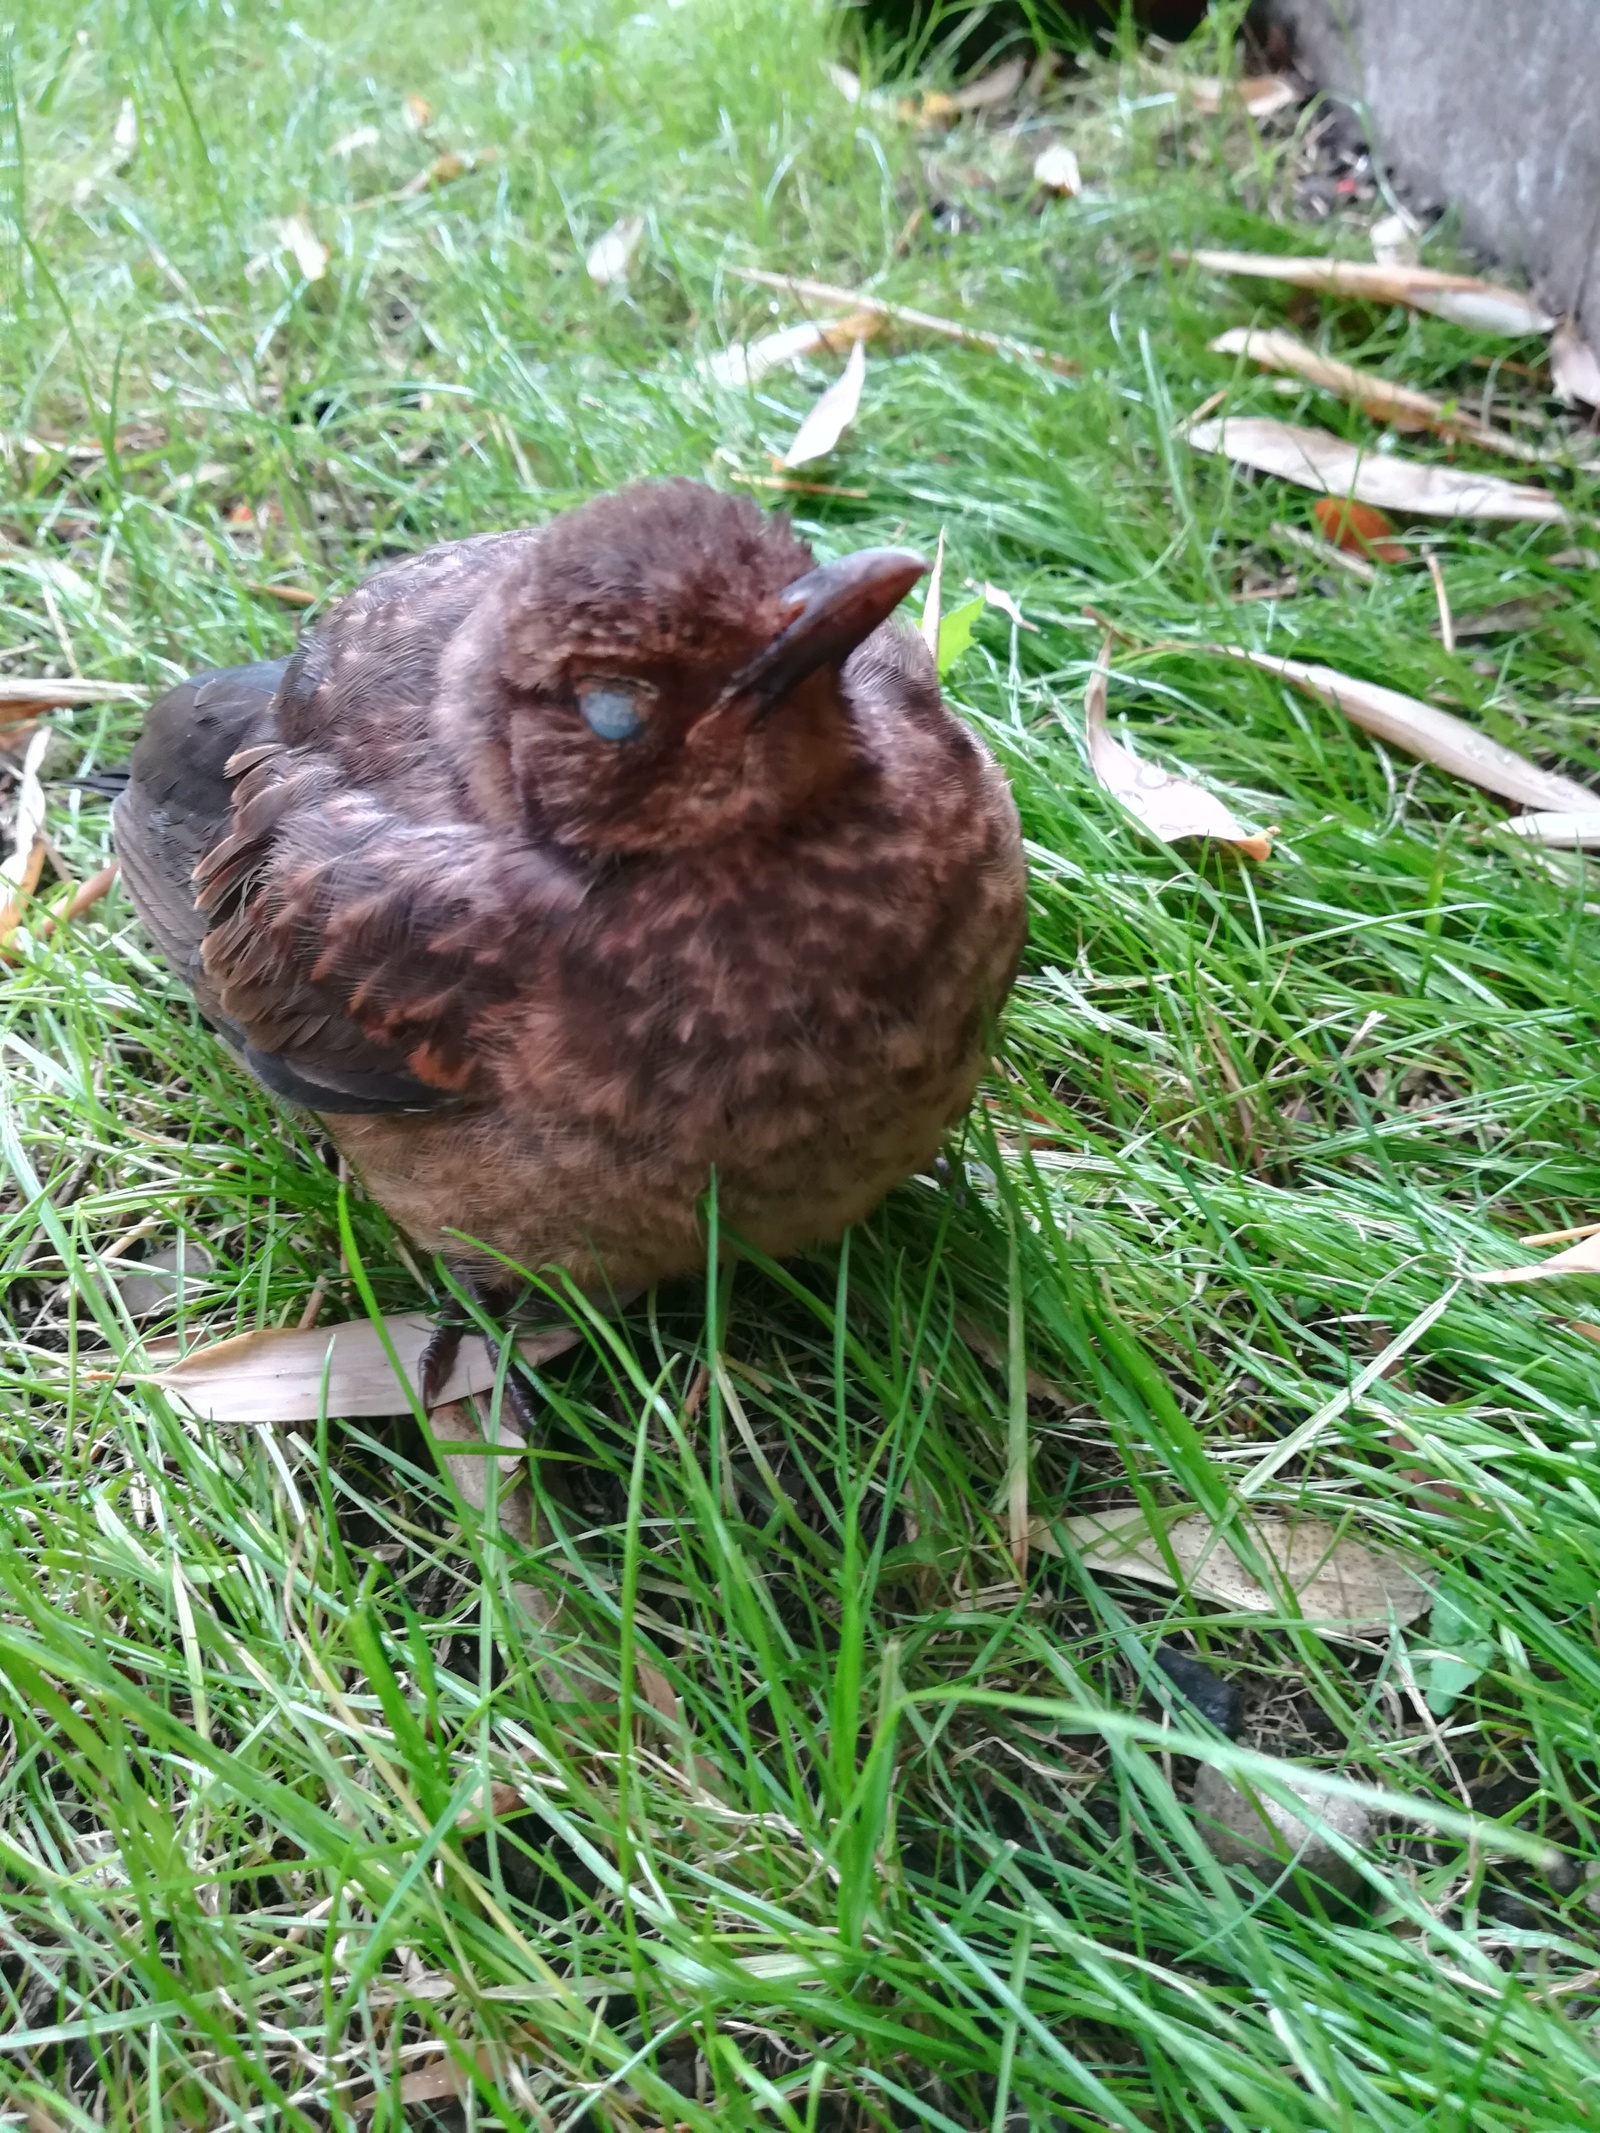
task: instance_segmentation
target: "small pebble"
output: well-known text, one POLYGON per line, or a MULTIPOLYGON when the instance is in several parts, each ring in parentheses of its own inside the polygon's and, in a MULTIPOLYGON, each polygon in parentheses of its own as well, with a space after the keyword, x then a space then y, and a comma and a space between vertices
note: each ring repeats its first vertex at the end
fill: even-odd
MULTIPOLYGON (((1192 1794, 1193 1813, 1211 1850, 1223 1864, 1247 1866, 1292 1901, 1306 1901, 1318 1887, 1350 1898, 1365 1888, 1356 1866, 1285 1806, 1240 1788, 1208 1765, 1200 1768, 1192 1794)), ((1361 1804, 1325 1793, 1312 1773, 1288 1780, 1292 1790, 1322 1822, 1358 1851, 1368 1848, 1372 1820, 1361 1804)))

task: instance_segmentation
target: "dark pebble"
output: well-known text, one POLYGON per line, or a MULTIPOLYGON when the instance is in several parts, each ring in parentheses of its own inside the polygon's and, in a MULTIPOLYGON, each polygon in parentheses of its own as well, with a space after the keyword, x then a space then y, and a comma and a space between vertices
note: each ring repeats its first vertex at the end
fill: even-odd
POLYGON ((1155 1661, 1165 1676, 1202 1717, 1228 1738, 1237 1738, 1242 1729, 1244 1716, 1244 1696, 1239 1686, 1221 1678, 1175 1643, 1168 1642, 1157 1647, 1155 1661))

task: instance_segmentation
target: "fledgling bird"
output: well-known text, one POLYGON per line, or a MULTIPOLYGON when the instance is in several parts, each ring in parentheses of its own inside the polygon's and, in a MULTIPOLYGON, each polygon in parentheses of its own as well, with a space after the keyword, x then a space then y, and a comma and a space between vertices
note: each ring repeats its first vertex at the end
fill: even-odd
POLYGON ((269 1090, 318 1114, 371 1193, 412 1237, 488 1295, 517 1267, 566 1269, 590 1291, 622 1294, 704 1265, 702 1201, 714 1174, 722 1224, 775 1257, 836 1236, 931 1159, 970 1101, 1024 941, 1024 870, 1016 810, 997 765, 941 701, 934 664, 917 635, 887 618, 926 566, 904 550, 871 549, 819 567, 783 519, 687 480, 607 494, 538 528, 446 543, 379 572, 317 624, 294 657, 194 678, 152 708, 114 814, 115 841, 137 911, 217 1032, 269 1090))

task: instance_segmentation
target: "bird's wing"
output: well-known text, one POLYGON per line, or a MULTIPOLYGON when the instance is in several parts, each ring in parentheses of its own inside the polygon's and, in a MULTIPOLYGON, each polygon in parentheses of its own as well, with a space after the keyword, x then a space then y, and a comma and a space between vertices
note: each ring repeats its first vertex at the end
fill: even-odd
POLYGON ((118 847, 139 912, 207 1015, 269 1089, 317 1110, 425 1110, 472 1095, 489 1068, 494 1041, 485 1018, 535 979, 542 937, 581 900, 582 886, 554 861, 465 817, 430 723, 442 652, 489 585, 537 534, 515 531, 446 545, 383 570, 331 612, 291 660, 200 678, 169 693, 151 712, 114 817, 118 847))

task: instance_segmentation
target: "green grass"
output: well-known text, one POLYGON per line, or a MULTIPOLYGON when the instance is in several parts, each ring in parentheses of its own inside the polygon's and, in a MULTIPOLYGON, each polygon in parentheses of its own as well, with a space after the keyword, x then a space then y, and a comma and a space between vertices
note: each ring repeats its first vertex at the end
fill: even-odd
MULTIPOLYGON (((1600 1216, 1600 941, 1583 864, 1514 847, 1491 800, 1387 754, 1326 711, 1197 650, 1119 653, 1112 722, 1282 831, 1267 865, 1149 844, 1091 784, 1080 745, 1095 604, 1142 645, 1223 637, 1316 658, 1446 701, 1541 759, 1595 776, 1596 579, 1549 560, 1586 532, 1436 530, 1456 611, 1548 588, 1544 627, 1447 656, 1420 570, 1237 606, 1240 571, 1316 573, 1269 533, 1306 501, 1186 454, 1171 424, 1233 375, 1206 339, 1284 302, 1171 269, 1172 244, 1322 245, 1280 218, 1290 151, 1176 114, 1129 59, 1062 80, 1041 115, 1079 145, 1091 191, 1074 203, 1031 198, 1032 138, 921 139, 890 110, 847 107, 822 74, 836 25, 798 0, 552 8, 37 0, 3 46, 3 674, 81 669, 153 689, 200 666, 287 651, 300 617, 252 584, 334 593, 404 548, 532 517, 639 474, 764 475, 832 363, 725 392, 698 364, 772 315, 733 265, 812 271, 1051 345, 1081 366, 1073 378, 920 339, 874 344, 862 422, 824 479, 866 497, 794 499, 819 549, 948 534, 947 599, 989 578, 1019 599, 1037 635, 987 613, 950 691, 1011 772, 1030 843, 1033 942, 957 1191, 913 1183, 840 1252, 659 1297, 541 1373, 540 1545, 528 1552, 461 1511, 410 1422, 236 1433, 195 1424, 115 1372, 145 1338, 293 1322, 321 1279, 327 1320, 360 1312, 355 1261, 384 1308, 428 1308, 442 1291, 295 1123, 223 1063, 117 893, 48 943, 24 934, 4 981, 0 1574, 0 2098, 18 2126, 938 2127, 1543 2130, 1595 2123, 1597 1745, 1600 1348, 1580 1330, 1593 1282, 1498 1292, 1463 1283, 1414 1346, 1252 1501, 1411 1552, 1438 1577, 1478 1675, 1431 1730, 1410 1696, 1429 1626, 1349 1643, 1034 1556, 1019 1588, 1005 1540, 1008 1460, 1023 1441, 1035 1517, 1130 1501, 1229 1513, 1244 1473, 1469 1271, 1516 1257, 1516 1237, 1600 1216), (1245 1688, 1248 1744, 1383 1792, 1361 1906, 1303 1913, 1215 1866, 1187 1815, 1193 1751, 1226 1755, 1153 1669, 1165 1636, 1245 1688), (133 1234, 211 1255, 174 1310, 129 1319, 106 1254, 133 1234), (625 299, 588 283, 583 248, 629 211, 650 225, 625 299), (273 233, 303 211, 332 251, 327 275, 306 286, 273 233), (437 192, 364 205, 461 148, 498 154, 437 192), (397 2084, 448 2054, 465 2097, 403 2104, 397 2084), (124 97, 141 142, 113 168, 124 97)), ((1482 391, 1481 345, 1437 321, 1328 310, 1329 345, 1432 389, 1482 391)), ((57 716, 49 832, 79 879, 105 856, 106 809, 63 780, 127 751, 121 710, 57 716)), ((1232 403, 1365 433, 1361 417, 1243 376, 1232 403)))

